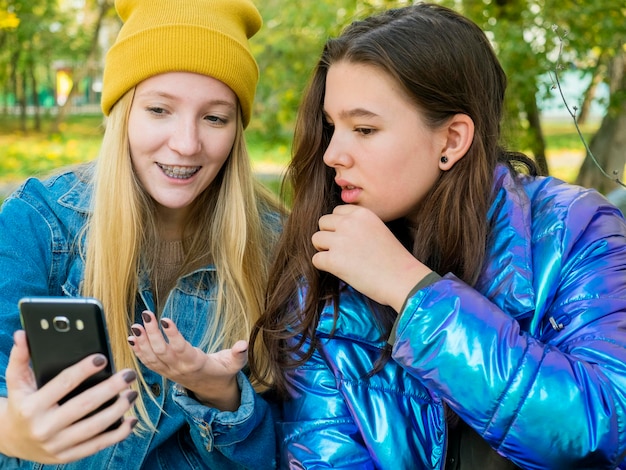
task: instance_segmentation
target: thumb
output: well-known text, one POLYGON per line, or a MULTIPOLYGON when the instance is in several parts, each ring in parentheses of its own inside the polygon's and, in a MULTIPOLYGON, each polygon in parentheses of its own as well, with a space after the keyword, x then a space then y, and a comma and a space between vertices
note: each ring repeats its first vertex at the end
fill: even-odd
POLYGON ((233 355, 247 352, 248 346, 248 342, 245 340, 240 340, 235 343, 231 349, 232 349, 233 355))
POLYGON ((244 340, 239 340, 232 346, 231 351, 232 356, 234 365, 240 370, 244 367, 247 362, 248 341, 244 340))
POLYGON ((37 389, 34 376, 30 364, 30 356, 25 333, 23 330, 17 330, 14 334, 14 345, 11 351, 6 371, 6 376, 7 388, 15 392, 19 390, 26 392, 31 392, 37 389))

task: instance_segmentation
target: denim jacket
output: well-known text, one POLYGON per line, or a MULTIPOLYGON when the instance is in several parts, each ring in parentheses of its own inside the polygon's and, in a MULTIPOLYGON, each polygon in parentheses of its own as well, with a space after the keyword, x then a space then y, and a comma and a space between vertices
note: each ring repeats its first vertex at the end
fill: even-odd
POLYGON ((455 465, 446 461, 448 429, 444 412, 444 402, 496 452, 521 468, 560 470, 625 468, 626 448, 626 226, 620 212, 595 191, 564 184, 553 178, 513 177, 504 166, 497 169, 495 199, 488 215, 493 229, 481 277, 473 288, 449 273, 408 296, 389 341, 394 346, 391 358, 377 374, 369 375, 386 345, 372 316, 369 304, 362 295, 346 285, 340 293, 337 323, 333 321, 334 305, 324 307, 316 332, 321 345, 308 362, 291 372, 293 398, 284 404, 284 419, 278 423, 282 465, 300 468, 385 469, 442 469, 455 465))
MULTIPOLYGON (((223 412, 203 405, 172 383, 141 365, 142 372, 158 405, 148 396, 144 401, 151 419, 157 426, 157 432, 147 431, 141 435, 132 434, 123 441, 90 457, 68 465, 50 466, 8 458, 0 454, 0 469, 26 468, 103 469, 200 469, 273 468, 275 464, 274 421, 268 403, 255 392, 244 374, 239 372, 238 381, 242 393, 240 408, 233 412, 223 412)), ((76 238, 85 224, 90 204, 91 186, 75 173, 69 171, 42 181, 33 178, 28 180, 4 202, 0 214, 0 295, 0 396, 7 396, 5 374, 14 331, 20 328, 18 301, 23 296, 78 296, 84 269, 83 261, 77 250, 76 238)), ((215 307, 215 270, 213 266, 205 266, 181 278, 164 305, 163 316, 173 319, 181 333, 192 344, 200 343, 202 318, 215 307)), ((147 276, 141 276, 134 321, 139 322, 144 309, 154 310, 154 301, 147 276)), ((271 222, 274 214, 266 214, 266 219, 271 222)))

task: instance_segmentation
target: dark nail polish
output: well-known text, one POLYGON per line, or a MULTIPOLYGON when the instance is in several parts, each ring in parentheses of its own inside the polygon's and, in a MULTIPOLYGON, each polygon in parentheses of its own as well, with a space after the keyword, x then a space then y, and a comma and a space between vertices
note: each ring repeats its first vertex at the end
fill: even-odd
POLYGON ((135 372, 131 370, 127 370, 129 371, 124 372, 123 377, 126 383, 130 383, 134 381, 136 378, 137 377, 135 372))
POLYGON ((147 312, 143 312, 142 314, 142 318, 145 323, 150 323, 151 321, 151 317, 147 312))
POLYGON ((105 363, 106 365, 106 359, 104 355, 98 354, 93 358, 93 362, 94 366, 99 367, 104 365, 105 363))
POLYGON ((134 336, 138 337, 141 336, 141 330, 139 328, 132 326, 131 325, 131 330, 134 335, 134 336))
POLYGON ((128 339, 128 343, 132 346, 135 346, 135 342, 131 339, 128 339))
POLYGON ((160 323, 161 323, 162 327, 166 329, 170 327, 169 322, 165 321, 167 320, 162 319, 160 323))
POLYGON ((132 429, 136 426, 138 422, 137 418, 130 418, 131 422, 130 424, 130 428, 132 429))
POLYGON ((132 405, 134 403, 138 396, 138 392, 133 390, 134 391, 129 392, 126 397, 129 403, 130 404, 132 405))

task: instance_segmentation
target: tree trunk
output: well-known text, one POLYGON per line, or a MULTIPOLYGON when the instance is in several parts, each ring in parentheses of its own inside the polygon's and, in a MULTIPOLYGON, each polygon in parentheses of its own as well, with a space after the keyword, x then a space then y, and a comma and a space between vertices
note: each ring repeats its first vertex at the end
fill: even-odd
MULTIPOLYGON (((11 63, 10 78, 13 96, 14 98, 14 107, 17 107, 19 104, 19 91, 20 93, 19 80, 18 68, 20 53, 19 48, 12 53, 11 58, 11 63)), ((23 132, 27 129, 22 129, 23 132)))
POLYGON ((20 128, 22 132, 27 133, 27 80, 26 73, 23 69, 18 75, 18 96, 17 101, 19 105, 20 113, 20 128))
POLYGON ((598 166, 589 155, 585 157, 577 178, 576 183, 583 186, 597 189, 605 195, 619 186, 614 180, 617 178, 621 181, 623 177, 623 173, 626 162, 626 99, 617 113, 608 113, 603 119, 600 127, 588 146, 598 163, 598 166))
MULTIPOLYGON (((536 78, 531 82, 518 83, 517 93, 522 107, 525 113, 529 128, 529 134, 532 139, 530 143, 530 148, 541 175, 549 175, 549 168, 546 156, 546 144, 542 128, 540 110, 537 101, 537 95, 538 87, 536 78)), ((495 17, 506 21, 518 34, 519 48, 517 52, 519 56, 519 61, 528 64, 533 64, 535 53, 529 44, 524 40, 523 17, 526 8, 525 3, 511 0, 495 0, 496 7, 495 17)), ((512 82, 509 76, 509 90, 512 82)))
POLYGON ((579 125, 583 125, 587 120, 591 111, 591 107, 598 85, 602 82, 603 76, 600 69, 601 58, 599 58, 596 66, 593 71, 592 79, 589 84, 583 95, 583 99, 577 118, 579 125))
POLYGON ((529 125, 529 129, 533 137, 531 148, 535 160, 539 168, 540 175, 549 175, 549 169, 548 162, 546 158, 546 146, 541 124, 540 113, 535 96, 537 95, 534 94, 526 98, 524 105, 529 125))
POLYGON ((37 86, 37 82, 35 72, 35 64, 31 61, 29 61, 28 72, 29 72, 31 88, 32 92, 32 99, 34 111, 34 130, 40 133, 41 129, 41 125, 40 106, 38 93, 37 86))
MULTIPOLYGON (((74 69, 73 78, 73 84, 66 101, 63 105, 59 107, 57 115, 52 127, 52 132, 58 132, 60 125, 64 121, 73 97, 76 93, 78 83, 86 77, 88 73, 88 66, 84 65, 78 69, 74 69)), ((90 64, 98 49, 98 39, 103 20, 108 12, 112 7, 112 0, 101 0, 98 5, 98 14, 91 37, 90 49, 84 64, 90 64)))
POLYGON ((589 148, 598 164, 593 159, 590 155, 586 156, 579 171, 576 183, 586 187, 595 188, 606 195, 618 186, 616 179, 622 180, 626 158, 626 53, 622 53, 614 57, 610 65, 610 75, 611 79, 610 88, 611 97, 609 108, 601 123, 600 127, 589 144, 589 148))

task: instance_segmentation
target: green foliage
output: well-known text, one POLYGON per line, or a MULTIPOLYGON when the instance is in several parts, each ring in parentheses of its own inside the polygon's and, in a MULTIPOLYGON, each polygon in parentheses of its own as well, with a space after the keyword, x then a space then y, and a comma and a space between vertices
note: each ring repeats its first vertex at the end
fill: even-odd
POLYGON ((372 0, 320 0, 312 2, 286 2, 282 0, 260 0, 256 3, 264 19, 263 29, 252 40, 253 52, 259 64, 261 75, 256 98, 256 105, 251 130, 261 133, 272 142, 289 143, 300 98, 322 50, 323 45, 329 37, 338 35, 342 29, 354 19, 365 16, 379 9, 406 4, 407 2, 372 0))
MULTIPOLYGON (((607 80, 606 64, 623 45, 626 37, 626 5, 623 0, 448 0, 432 0, 454 8, 470 17, 486 30, 509 78, 506 136, 510 147, 532 150, 538 138, 527 121, 529 106, 537 97, 556 96, 549 76, 555 67, 560 40, 552 26, 568 32, 564 42, 562 61, 565 66, 592 74, 598 71, 607 80)), ((412 1, 366 0, 321 0, 309 2, 294 2, 282 0, 255 0, 264 20, 264 26, 251 42, 261 72, 254 112, 248 135, 253 160, 261 167, 284 165, 289 159, 291 136, 300 98, 326 39, 337 34, 353 20, 383 9, 405 5, 412 1)), ((69 2, 58 0, 0 0, 0 113, 9 102, 5 96, 15 97, 23 102, 30 101, 34 86, 39 94, 53 95, 55 65, 60 60, 77 67, 89 67, 93 77, 98 77, 104 50, 93 56, 95 60, 86 62, 96 24, 95 18, 100 4, 109 9, 101 37, 114 34, 118 23, 113 11, 112 0, 69 2), (11 28, 1 27, 7 17, 11 19, 11 28)), ((10 165, 19 166, 12 175, 19 177, 22 171, 46 171, 56 162, 96 156, 97 143, 84 148, 64 132, 49 138, 41 137, 41 142, 30 141, 31 136, 21 136, 8 143, 0 135, 0 148, 7 149, 0 171, 6 176, 10 165), (43 140, 49 140, 50 148, 44 145, 43 140)), ((625 99, 624 94, 616 94, 610 98, 614 102, 625 99)))

